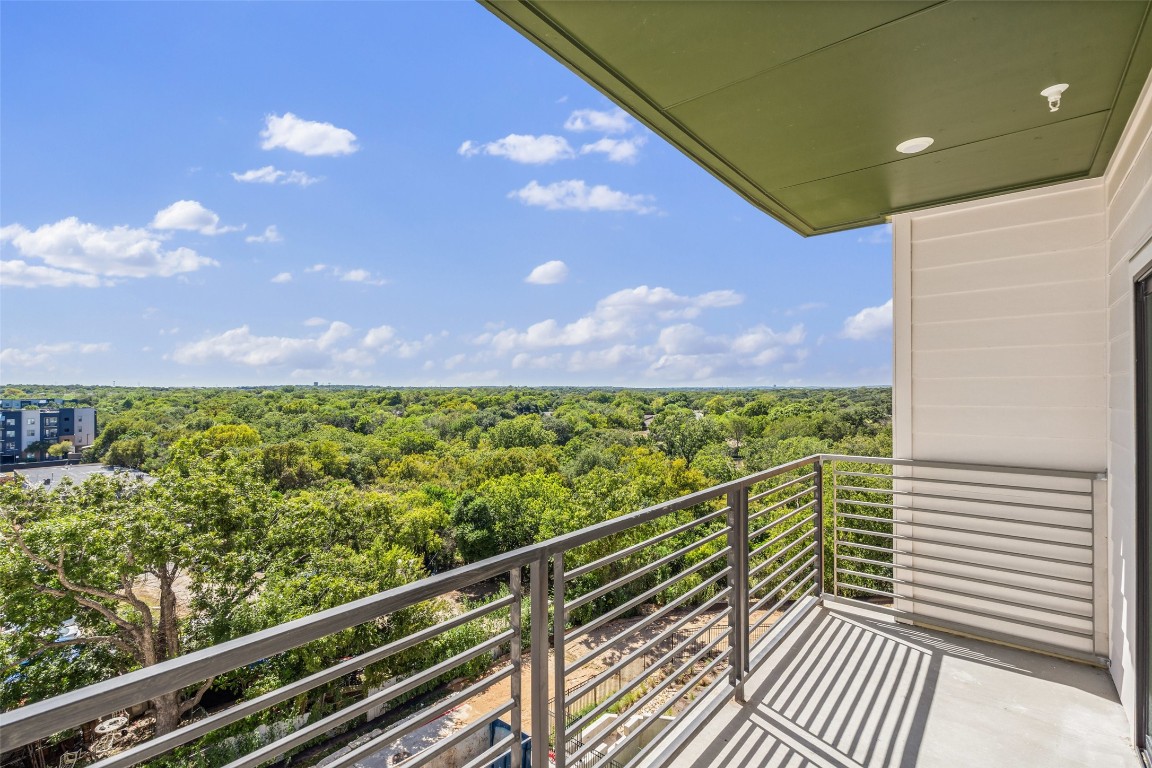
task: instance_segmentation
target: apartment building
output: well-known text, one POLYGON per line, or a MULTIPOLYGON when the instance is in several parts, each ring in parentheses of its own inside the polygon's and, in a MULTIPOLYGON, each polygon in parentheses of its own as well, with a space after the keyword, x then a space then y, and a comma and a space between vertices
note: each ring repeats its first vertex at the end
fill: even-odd
POLYGON ((5 400, 0 403, 0 462, 11 463, 41 458, 36 450, 29 450, 34 444, 43 443, 53 444, 69 440, 76 450, 92 445, 96 434, 96 410, 91 407, 64 406, 64 401, 32 400, 5 400))

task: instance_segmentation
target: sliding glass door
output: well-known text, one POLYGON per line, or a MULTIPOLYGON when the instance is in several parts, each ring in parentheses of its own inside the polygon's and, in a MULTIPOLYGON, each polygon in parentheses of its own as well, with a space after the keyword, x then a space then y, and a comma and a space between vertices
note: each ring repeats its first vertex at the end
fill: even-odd
POLYGON ((1136 355, 1137 476, 1137 629, 1137 714, 1138 734, 1146 763, 1152 765, 1152 626, 1152 512, 1152 276, 1136 284, 1136 303, 1135 326, 1136 355))

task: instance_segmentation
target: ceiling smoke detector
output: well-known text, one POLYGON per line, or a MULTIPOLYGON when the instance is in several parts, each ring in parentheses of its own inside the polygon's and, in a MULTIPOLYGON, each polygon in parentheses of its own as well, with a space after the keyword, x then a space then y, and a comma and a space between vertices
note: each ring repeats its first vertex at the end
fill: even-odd
POLYGON ((934 139, 930 137, 919 137, 907 140, 897 145, 896 150, 901 153, 908 154, 912 154, 920 152, 926 149, 934 143, 934 139))
POLYGON ((1041 96, 1045 97, 1048 101, 1050 112, 1054 112, 1058 111, 1060 107, 1062 93, 1070 86, 1066 83, 1053 85, 1041 91, 1041 96))

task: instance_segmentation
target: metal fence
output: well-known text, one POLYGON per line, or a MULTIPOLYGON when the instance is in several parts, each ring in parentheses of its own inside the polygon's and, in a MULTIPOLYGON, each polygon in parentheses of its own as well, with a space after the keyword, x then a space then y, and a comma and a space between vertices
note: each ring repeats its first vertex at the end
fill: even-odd
POLYGON ((413 658, 448 632, 470 627, 469 644, 437 662, 406 670, 390 684, 270 738, 227 760, 227 768, 255 767, 282 760, 379 710, 430 690, 443 696, 410 714, 400 707, 381 734, 328 762, 328 766, 349 766, 424 726, 430 718, 485 696, 494 706, 402 762, 406 766, 433 765, 500 719, 512 725, 509 733, 467 760, 465 768, 480 768, 506 759, 510 768, 522 768, 522 750, 510 748, 531 730, 531 763, 562 768, 619 768, 665 747, 671 729, 652 737, 660 718, 707 714, 733 696, 741 700, 744 681, 780 640, 777 624, 793 625, 820 600, 868 602, 910 620, 1096 660, 1102 655, 1102 478, 1092 474, 828 455, 799 460, 533 545, 5 713, 0 734, 0 751, 12 750, 174 691, 179 691, 357 626, 405 611, 431 611, 429 601, 480 582, 499 580, 508 591, 457 616, 437 615, 430 626, 102 759, 98 768, 124 768, 174 753, 188 765, 221 765, 206 757, 213 734, 294 706, 364 670, 413 658), (529 574, 526 616, 523 610, 523 575, 529 574), (522 663, 522 647, 529 647, 531 665, 522 663))
POLYGON ((830 482, 835 568, 831 575, 833 596, 871 605, 916 623, 967 633, 1101 665, 1106 664, 1106 561, 1103 505, 1106 501, 1103 475, 1095 473, 844 456, 824 456, 830 482))

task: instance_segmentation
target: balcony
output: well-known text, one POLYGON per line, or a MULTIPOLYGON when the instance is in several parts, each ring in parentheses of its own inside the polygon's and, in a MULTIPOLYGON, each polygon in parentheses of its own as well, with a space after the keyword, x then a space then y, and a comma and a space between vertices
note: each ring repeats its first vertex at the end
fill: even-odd
POLYGON ((1088 473, 821 454, 793 462, 7 713, 0 731, 0 748, 13 759, 61 731, 107 720, 164 693, 191 689, 331 635, 481 584, 488 595, 409 635, 276 688, 206 712, 156 739, 120 726, 82 744, 73 739, 63 759, 109 768, 141 764, 218 766, 291 765, 614 768, 636 765, 1023 766, 1138 766, 1125 716, 1107 672, 1107 609, 1103 522, 1104 477, 1088 473), (468 646, 437 654, 420 651, 445 633, 471 627, 468 646))

